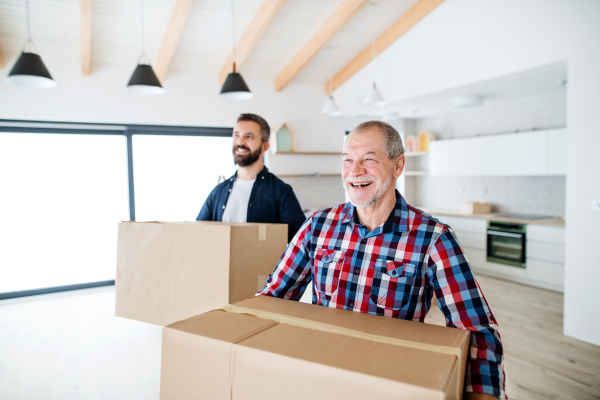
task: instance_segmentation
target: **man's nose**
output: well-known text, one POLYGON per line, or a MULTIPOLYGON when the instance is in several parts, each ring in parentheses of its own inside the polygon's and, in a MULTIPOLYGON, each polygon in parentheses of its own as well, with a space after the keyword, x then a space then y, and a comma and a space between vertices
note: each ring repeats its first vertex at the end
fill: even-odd
POLYGON ((362 163, 359 161, 357 161, 353 163, 351 168, 350 173, 353 176, 359 176, 364 174, 364 169, 362 163))

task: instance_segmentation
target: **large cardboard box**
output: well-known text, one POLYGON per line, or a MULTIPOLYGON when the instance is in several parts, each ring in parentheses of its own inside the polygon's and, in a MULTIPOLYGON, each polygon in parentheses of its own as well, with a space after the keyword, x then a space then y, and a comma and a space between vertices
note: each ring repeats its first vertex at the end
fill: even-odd
POLYGON ((121 222, 119 226, 116 287, 116 316, 123 317, 164 326, 234 302, 253 297, 257 291, 263 288, 267 277, 274 269, 287 244, 287 224, 275 224, 204 222, 165 223, 161 222, 121 222))
POLYGON ((324 399, 454 399, 462 396, 469 341, 468 331, 330 308, 263 296, 241 302, 163 327, 161 386, 161 399, 284 399, 289 400, 324 399))

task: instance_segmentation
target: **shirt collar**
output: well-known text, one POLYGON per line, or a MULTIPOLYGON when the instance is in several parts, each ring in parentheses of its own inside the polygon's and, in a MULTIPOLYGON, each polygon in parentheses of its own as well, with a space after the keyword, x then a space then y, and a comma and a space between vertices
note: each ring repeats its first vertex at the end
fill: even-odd
MULTIPOLYGON (((265 166, 257 175, 257 177, 264 177, 268 175, 269 173, 268 168, 265 166)), ((229 179, 230 182, 232 182, 236 180, 237 178, 237 170, 229 179)))
MULTIPOLYGON (((403 197, 396 189, 396 202, 395 206, 387 220, 383 226, 382 233, 386 234, 392 231, 402 232, 410 230, 410 222, 408 205, 403 197)), ((358 221, 358 217, 355 206, 348 202, 342 210, 341 215, 342 224, 345 224, 354 221, 356 224, 358 221)))

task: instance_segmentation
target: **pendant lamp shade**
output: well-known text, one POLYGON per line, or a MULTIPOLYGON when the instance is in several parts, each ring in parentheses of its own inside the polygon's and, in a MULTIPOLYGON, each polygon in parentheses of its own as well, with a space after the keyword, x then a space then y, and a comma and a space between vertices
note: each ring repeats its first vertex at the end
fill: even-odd
POLYGON ((328 98, 321 111, 322 114, 329 116, 339 116, 342 114, 334 100, 331 94, 328 98))
POLYGON ((250 90, 245 82, 243 78, 239 73, 235 72, 235 63, 234 65, 234 71, 228 75, 223 85, 220 93, 220 97, 230 100, 245 100, 250 99, 255 96, 250 90))
POLYGON ((127 90, 133 93, 144 94, 163 94, 165 91, 153 70, 149 64, 138 64, 134 71, 128 84, 127 85, 127 90))
POLYGON ((6 78, 8 82, 21 86, 46 89, 56 87, 57 83, 54 81, 39 55, 34 53, 26 52, 22 52, 10 72, 6 78))
POLYGON ((371 106, 384 106, 385 104, 383 97, 380 92, 377 88, 375 83, 374 83, 372 88, 371 89, 368 93, 363 102, 364 105, 371 106))

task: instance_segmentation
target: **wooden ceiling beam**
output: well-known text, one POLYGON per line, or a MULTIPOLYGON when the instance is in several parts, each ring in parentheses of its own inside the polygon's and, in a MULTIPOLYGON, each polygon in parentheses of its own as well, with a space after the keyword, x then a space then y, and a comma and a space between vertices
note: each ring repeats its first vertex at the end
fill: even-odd
POLYGON ((370 62, 413 27, 445 0, 420 0, 407 12, 389 28, 375 40, 375 49, 373 50, 372 44, 367 47, 333 77, 331 82, 325 83, 325 93, 328 95, 339 87, 370 62))
POLYGON ((93 0, 81 0, 80 4, 81 6, 81 41, 80 45, 81 59, 81 71, 83 76, 89 76, 91 72, 92 37, 92 22, 93 0))
MULTIPOLYGON (((281 8, 286 0, 265 0, 256 14, 254 18, 235 47, 236 68, 239 69, 249 56, 251 52, 259 40, 281 8)), ((232 72, 233 58, 233 52, 221 70, 219 76, 219 86, 222 86, 228 74, 232 72)))
POLYGON ((370 1, 368 0, 345 0, 297 54, 292 60, 281 72, 277 77, 275 81, 275 87, 276 91, 280 91, 288 85, 294 78, 322 49, 354 16, 360 9, 370 1))
POLYGON ((194 0, 177 0, 168 28, 163 41, 155 67, 155 71, 159 80, 162 82, 168 70, 186 21, 189 15, 194 0))

